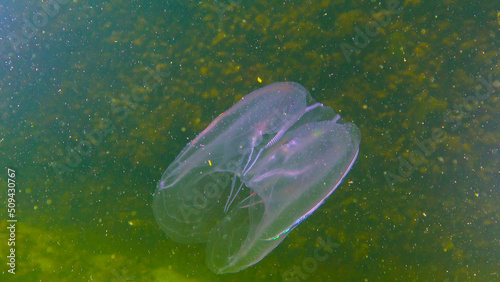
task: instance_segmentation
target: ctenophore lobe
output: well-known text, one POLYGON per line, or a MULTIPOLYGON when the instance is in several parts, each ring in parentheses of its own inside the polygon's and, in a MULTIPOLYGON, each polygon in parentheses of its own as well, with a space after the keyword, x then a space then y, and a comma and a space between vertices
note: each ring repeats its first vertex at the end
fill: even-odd
POLYGON ((217 118, 191 142, 186 146, 164 173, 155 191, 153 208, 157 223, 170 238, 179 243, 207 243, 206 263, 211 270, 218 274, 238 272, 260 261, 270 252, 301 222, 322 204, 341 182, 354 163, 358 154, 360 139, 360 130, 352 123, 346 123, 330 108, 316 102, 301 84, 290 82, 277 82, 252 92, 244 97, 232 107, 217 118))

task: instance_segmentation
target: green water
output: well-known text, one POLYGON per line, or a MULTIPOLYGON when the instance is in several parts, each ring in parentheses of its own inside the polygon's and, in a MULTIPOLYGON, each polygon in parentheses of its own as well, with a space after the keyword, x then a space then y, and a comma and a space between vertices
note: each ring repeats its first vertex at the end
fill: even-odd
POLYGON ((57 9, 40 1, 6 1, 0 5, 0 255, 2 281, 437 281, 500 281, 499 113, 500 74, 499 61, 500 11, 496 1, 469 2, 465 1, 237 1, 60 1, 57 9), (179 245, 165 236, 154 220, 152 209, 153 193, 159 178, 181 149, 215 118, 251 91, 276 81, 295 81, 305 86, 314 97, 360 128, 362 137, 358 159, 342 184, 313 215, 299 225, 278 247, 259 263, 237 274, 215 275, 205 265, 205 245, 179 245), (11 219, 15 219, 15 274, 9 273, 10 237, 11 219), (9 194, 8 185, 15 180, 15 213, 8 212, 9 194), (15 178, 8 175, 9 168, 15 171, 15 178))

